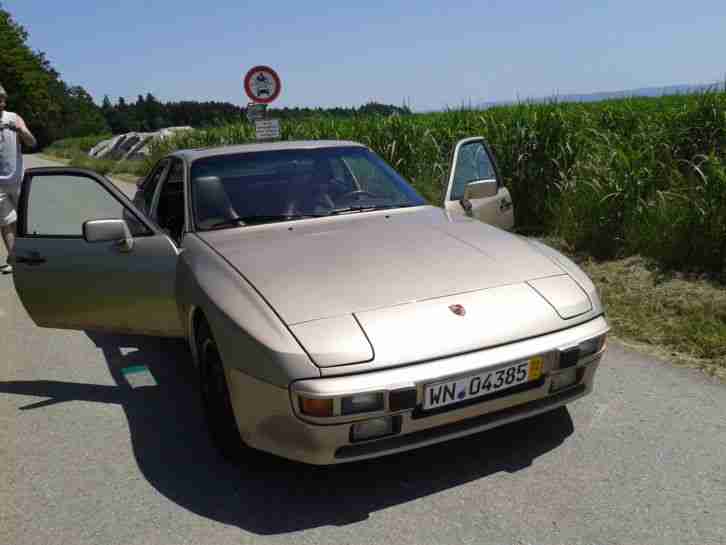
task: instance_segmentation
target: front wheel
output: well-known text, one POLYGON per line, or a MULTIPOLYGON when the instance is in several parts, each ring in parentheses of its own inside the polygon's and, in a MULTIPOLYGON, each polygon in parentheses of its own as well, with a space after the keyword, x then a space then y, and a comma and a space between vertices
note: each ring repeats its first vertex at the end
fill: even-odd
POLYGON ((233 411, 231 399, 222 360, 208 324, 203 320, 198 327, 196 338, 199 364, 200 388, 203 408, 211 441, 222 457, 231 462, 240 462, 247 448, 242 441, 233 411))

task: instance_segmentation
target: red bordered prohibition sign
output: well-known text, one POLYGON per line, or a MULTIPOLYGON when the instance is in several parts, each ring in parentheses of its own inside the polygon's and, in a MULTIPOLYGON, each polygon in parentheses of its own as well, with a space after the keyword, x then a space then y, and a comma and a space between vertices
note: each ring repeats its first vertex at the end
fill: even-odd
POLYGON ((246 74, 244 78, 244 88, 247 95, 253 102, 267 104, 272 102, 280 96, 281 88, 281 81, 278 75, 272 68, 262 65, 258 65, 250 69, 246 74))

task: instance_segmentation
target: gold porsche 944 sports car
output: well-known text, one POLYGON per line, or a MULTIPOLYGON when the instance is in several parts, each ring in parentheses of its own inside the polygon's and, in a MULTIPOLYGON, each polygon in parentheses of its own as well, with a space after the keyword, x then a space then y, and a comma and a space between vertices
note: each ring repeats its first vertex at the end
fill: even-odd
POLYGON ((461 140, 454 149, 442 208, 431 206, 391 167, 365 146, 354 142, 316 141, 266 143, 174 152, 161 160, 139 186, 132 203, 106 178, 89 171, 62 167, 29 169, 23 182, 14 263, 15 288, 29 314, 38 326, 186 338, 198 371, 202 401, 213 442, 225 457, 237 459, 250 447, 312 464, 333 464, 388 454, 467 435, 560 407, 590 392, 609 328, 595 286, 573 262, 547 246, 506 231, 513 226, 513 204, 486 143, 479 137, 461 140))

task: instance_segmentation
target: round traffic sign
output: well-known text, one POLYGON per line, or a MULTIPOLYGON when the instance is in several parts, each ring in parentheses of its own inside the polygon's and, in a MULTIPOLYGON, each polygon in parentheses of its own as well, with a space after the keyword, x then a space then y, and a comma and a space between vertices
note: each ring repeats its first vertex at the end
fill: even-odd
POLYGON ((248 71, 244 78, 244 86, 246 94, 252 101, 265 104, 270 103, 278 97, 281 91, 281 81, 277 73, 271 67, 259 65, 252 68, 248 71))

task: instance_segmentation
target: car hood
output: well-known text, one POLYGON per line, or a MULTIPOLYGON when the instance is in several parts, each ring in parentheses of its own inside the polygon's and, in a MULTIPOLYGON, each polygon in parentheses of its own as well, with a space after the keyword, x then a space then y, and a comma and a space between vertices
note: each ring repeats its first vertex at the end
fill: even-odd
POLYGON ((563 269, 519 237, 494 227, 469 219, 452 219, 441 209, 428 206, 382 212, 368 212, 318 219, 269 224, 200 233, 202 237, 254 286, 289 326, 322 319, 362 313, 436 298, 525 282, 564 274, 563 269))

